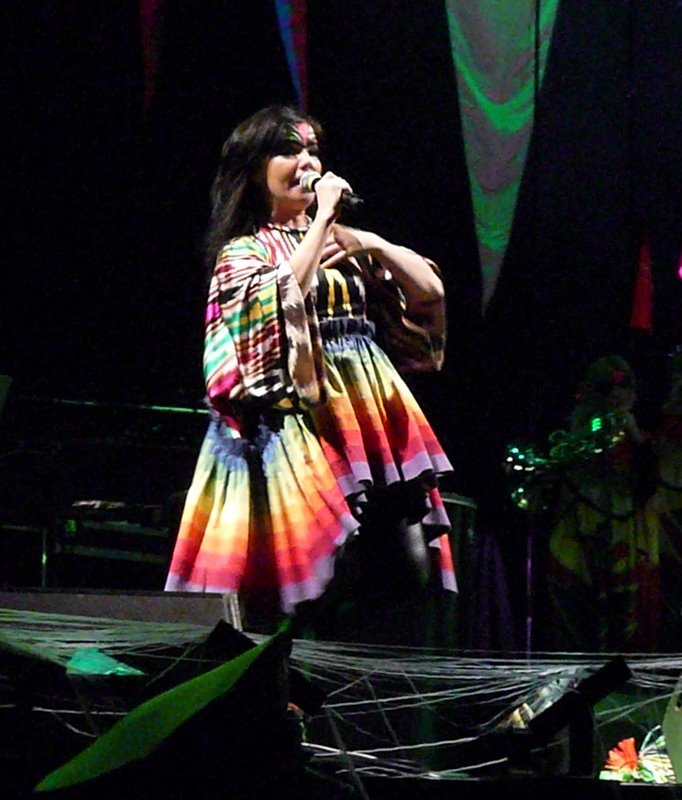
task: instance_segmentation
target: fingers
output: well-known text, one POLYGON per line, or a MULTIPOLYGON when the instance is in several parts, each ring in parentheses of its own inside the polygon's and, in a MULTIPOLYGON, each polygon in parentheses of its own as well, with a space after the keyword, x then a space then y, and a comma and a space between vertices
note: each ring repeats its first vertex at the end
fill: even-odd
MULTIPOLYGON (((338 256, 342 257, 346 256, 344 249, 332 238, 329 238, 323 248, 321 254, 320 259, 321 265, 329 261, 329 260, 338 256)), ((337 258, 334 263, 339 260, 337 258)))
POLYGON ((336 215, 340 209, 340 204, 342 196, 346 192, 352 191, 349 183, 344 179, 331 172, 326 172, 319 181, 315 184, 315 191, 317 199, 318 207, 324 210, 330 210, 334 211, 336 215))
POLYGON ((330 235, 324 245, 322 252, 322 257, 328 257, 332 255, 338 251, 343 249, 340 243, 331 235, 330 235))
POLYGON ((345 251, 349 255, 355 254, 362 251, 364 247, 359 237, 361 232, 344 226, 337 225, 334 229, 334 236, 335 240, 345 251))
POLYGON ((321 179, 317 182, 315 188, 317 192, 320 189, 335 189, 341 193, 345 191, 352 191, 352 188, 346 180, 330 171, 326 171, 322 176, 321 179))
POLYGON ((358 230, 335 224, 333 228, 331 236, 327 241, 323 248, 320 259, 320 266, 323 268, 329 268, 360 253, 364 252, 366 248, 360 237, 366 234, 358 230))
POLYGON ((340 249, 332 255, 324 259, 324 253, 323 258, 320 263, 320 268, 325 269, 335 266, 337 264, 347 260, 348 256, 344 250, 340 249))

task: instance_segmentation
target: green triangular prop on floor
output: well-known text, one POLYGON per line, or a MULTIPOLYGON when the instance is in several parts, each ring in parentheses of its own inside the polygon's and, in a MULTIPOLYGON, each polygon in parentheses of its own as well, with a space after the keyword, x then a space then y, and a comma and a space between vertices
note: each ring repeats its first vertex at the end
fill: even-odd
POLYGON ((141 760, 148 756, 170 735, 181 725, 216 699, 229 693, 252 664, 274 642, 281 639, 287 632, 286 627, 263 643, 250 649, 225 664, 162 693, 136 707, 91 745, 71 760, 45 777, 36 787, 36 791, 44 792, 62 789, 94 779, 132 762, 141 760))
POLYGON ((66 668, 68 676, 143 676, 144 672, 123 663, 94 648, 78 648, 67 663, 66 668))

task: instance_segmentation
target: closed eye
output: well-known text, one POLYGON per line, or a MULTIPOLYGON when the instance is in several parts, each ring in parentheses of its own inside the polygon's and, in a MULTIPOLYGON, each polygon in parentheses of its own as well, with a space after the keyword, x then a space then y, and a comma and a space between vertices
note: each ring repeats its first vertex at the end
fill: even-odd
POLYGON ((296 157, 306 148, 309 154, 314 157, 319 157, 320 149, 318 145, 312 143, 309 147, 304 148, 302 144, 295 142, 285 142, 279 147, 278 147, 274 155, 278 155, 290 157, 296 157))

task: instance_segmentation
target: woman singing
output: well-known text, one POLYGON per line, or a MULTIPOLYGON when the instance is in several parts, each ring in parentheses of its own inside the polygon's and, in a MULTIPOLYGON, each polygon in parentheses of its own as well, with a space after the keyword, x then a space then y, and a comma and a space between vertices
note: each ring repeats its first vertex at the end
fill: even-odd
POLYGON ((378 573, 388 548, 402 549, 422 575, 435 564, 445 588, 456 588, 447 534, 449 524, 437 486, 437 477, 452 467, 398 370, 438 369, 442 363, 445 325, 443 284, 434 263, 375 234, 341 225, 337 222, 350 183, 331 172, 323 172, 319 154, 320 126, 313 118, 287 107, 271 106, 258 112, 235 128, 223 146, 221 164, 212 189, 213 206, 206 251, 212 272, 205 321, 204 372, 211 420, 185 506, 166 586, 168 590, 237 593, 247 613, 272 619, 322 595, 354 540, 371 539, 378 573), (312 190, 300 180, 307 172, 322 175, 312 190))

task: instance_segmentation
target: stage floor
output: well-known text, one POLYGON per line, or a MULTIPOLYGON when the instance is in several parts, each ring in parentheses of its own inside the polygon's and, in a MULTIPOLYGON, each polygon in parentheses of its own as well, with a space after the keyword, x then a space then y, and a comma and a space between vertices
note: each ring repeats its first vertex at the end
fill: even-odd
MULTIPOLYGON (((633 738, 638 749, 674 708, 681 661, 673 655, 627 657, 627 676, 595 689, 598 676, 613 680, 615 659, 585 654, 506 655, 293 639, 286 629, 275 637, 239 632, 224 596, 147 593, 33 591, 0 592, 0 781, 7 799, 30 797, 37 782, 103 742, 99 777, 44 796, 96 798, 127 795, 134 785, 144 786, 144 798, 283 796, 339 798, 503 798, 529 794, 537 800, 571 798, 682 796, 668 760, 668 784, 625 783, 597 779, 610 751, 623 739, 633 738), (210 702, 198 700, 211 680, 229 668, 244 669, 228 688, 214 685, 210 702), (590 683, 590 713, 574 701, 590 683), (130 741, 145 749, 150 736, 158 741, 142 758, 130 741), (127 763, 112 768, 121 749, 129 751, 127 763), (259 654, 250 667, 238 666, 256 650, 259 654), (124 746, 117 732, 128 724, 124 746)), ((664 776, 660 753, 647 762, 664 776)))

